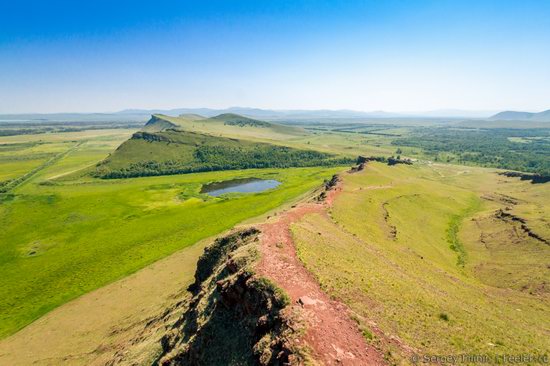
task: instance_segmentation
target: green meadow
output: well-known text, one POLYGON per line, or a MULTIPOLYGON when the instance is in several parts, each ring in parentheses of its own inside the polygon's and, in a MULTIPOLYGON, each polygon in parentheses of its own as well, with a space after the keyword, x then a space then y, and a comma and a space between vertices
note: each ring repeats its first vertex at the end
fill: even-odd
POLYGON ((191 244, 230 228, 241 221, 260 215, 300 196, 321 184, 323 180, 342 168, 309 168, 232 171, 117 180, 101 180, 72 173, 95 163, 105 157, 128 136, 128 132, 115 131, 111 134, 84 134, 85 138, 67 134, 71 141, 64 141, 56 136, 38 146, 49 151, 47 158, 64 153, 58 161, 35 172, 27 179, 4 196, 0 208, 0 278, 0 336, 5 337, 58 306, 76 297, 136 271, 153 262, 191 244), (211 182, 245 177, 269 178, 283 182, 277 189, 254 194, 233 194, 215 198, 199 193, 202 185, 211 182))

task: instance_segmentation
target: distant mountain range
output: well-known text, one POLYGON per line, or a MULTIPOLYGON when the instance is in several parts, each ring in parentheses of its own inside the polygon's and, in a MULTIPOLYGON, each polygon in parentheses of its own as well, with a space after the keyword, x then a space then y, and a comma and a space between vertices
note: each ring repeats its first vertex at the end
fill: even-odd
POLYGON ((373 111, 369 112, 350 110, 345 109, 335 110, 321 109, 323 110, 303 110, 299 109, 287 110, 280 110, 264 109, 241 107, 233 107, 224 109, 196 108, 183 108, 167 110, 155 110, 131 109, 118 112, 118 114, 154 114, 156 113, 170 115, 193 114, 198 114, 203 116, 210 117, 221 114, 232 113, 250 117, 270 120, 309 119, 323 118, 328 119, 369 118, 458 118, 486 118, 495 112, 483 111, 471 111, 450 109, 420 112, 402 112, 398 113, 382 111, 373 111))
POLYGON ((286 110, 280 110, 238 107, 232 107, 223 109, 201 108, 153 109, 130 109, 109 113, 70 113, 34 114, 0 114, 0 123, 5 122, 90 122, 107 121, 146 122, 154 114, 161 114, 172 116, 194 114, 206 117, 211 117, 222 114, 232 113, 262 120, 282 121, 328 119, 340 120, 353 119, 445 119, 449 122, 460 119, 473 120, 510 121, 550 122, 550 110, 538 113, 511 111, 502 112, 492 115, 495 112, 483 111, 471 111, 450 109, 418 112, 402 112, 398 113, 382 111, 375 111, 369 112, 350 110, 330 110, 326 109, 318 110, 304 110, 300 109, 286 110))
POLYGON ((134 109, 124 110, 117 113, 122 115, 127 114, 131 115, 142 114, 163 114, 175 116, 185 114, 196 114, 208 117, 229 113, 242 115, 255 118, 268 119, 300 119, 323 118, 388 118, 403 117, 402 114, 381 111, 367 112, 348 110, 277 110, 253 108, 241 107, 233 107, 224 109, 198 108, 182 108, 165 110, 157 109, 150 110, 140 109, 134 109))
POLYGON ((506 111, 498 113, 494 115, 489 118, 490 120, 513 121, 522 121, 545 122, 550 122, 550 110, 540 112, 536 113, 517 111, 506 111))

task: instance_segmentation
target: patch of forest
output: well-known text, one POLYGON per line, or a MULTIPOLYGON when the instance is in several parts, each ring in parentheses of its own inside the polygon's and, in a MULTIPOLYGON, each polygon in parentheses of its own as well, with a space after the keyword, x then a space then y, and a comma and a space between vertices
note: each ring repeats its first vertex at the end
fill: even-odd
POLYGON ((544 176, 550 175, 550 129, 469 129, 447 128, 416 128, 410 135, 393 140, 392 145, 421 148, 436 161, 441 161, 465 164, 469 164, 534 173, 544 176))

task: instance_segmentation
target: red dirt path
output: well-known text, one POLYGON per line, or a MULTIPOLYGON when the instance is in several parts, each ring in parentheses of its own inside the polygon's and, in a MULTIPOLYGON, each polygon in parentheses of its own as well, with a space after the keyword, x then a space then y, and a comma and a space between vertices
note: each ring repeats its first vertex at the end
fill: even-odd
POLYGON ((376 349, 366 343, 355 322, 350 319, 348 308, 342 303, 332 300, 322 291, 314 277, 307 271, 297 257, 289 226, 308 213, 317 213, 326 214, 326 210, 332 203, 335 197, 341 190, 341 182, 327 193, 327 198, 321 203, 309 202, 300 204, 280 214, 261 225, 261 250, 262 258, 257 267, 258 273, 272 280, 287 292, 292 301, 293 307, 299 311, 301 318, 305 320, 306 330, 303 340, 311 349, 315 360, 326 365, 381 365, 385 364, 381 355, 376 349))

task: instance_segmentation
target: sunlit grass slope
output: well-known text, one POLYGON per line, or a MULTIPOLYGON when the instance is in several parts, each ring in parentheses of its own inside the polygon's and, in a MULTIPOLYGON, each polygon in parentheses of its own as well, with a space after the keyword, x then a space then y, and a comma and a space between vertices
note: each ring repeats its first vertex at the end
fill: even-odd
POLYGON ((379 330, 388 338, 395 337, 412 348, 408 350, 390 341, 383 342, 396 360, 408 360, 407 353, 434 354, 486 353, 491 354, 530 353, 543 354, 549 351, 548 332, 550 325, 550 273, 549 269, 550 246, 528 234, 516 220, 498 219, 498 209, 525 220, 525 226, 543 238, 550 238, 549 224, 550 198, 547 185, 536 185, 499 176, 491 171, 477 168, 435 165, 419 165, 390 167, 372 162, 364 172, 344 176, 344 191, 336 200, 329 217, 314 215, 307 216, 292 228, 300 258, 318 279, 326 292, 346 302, 356 314, 368 340, 377 343, 381 336, 371 336, 379 330))
POLYGON ((354 159, 339 157, 334 155, 313 150, 300 149, 254 141, 215 136, 196 132, 168 130, 151 133, 145 131, 136 133, 110 156, 97 166, 93 174, 102 178, 120 178, 144 176, 191 173, 195 172, 257 168, 278 168, 339 165, 352 163, 354 159))

